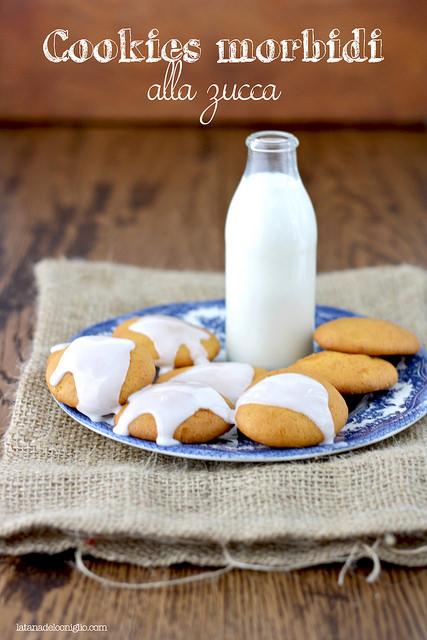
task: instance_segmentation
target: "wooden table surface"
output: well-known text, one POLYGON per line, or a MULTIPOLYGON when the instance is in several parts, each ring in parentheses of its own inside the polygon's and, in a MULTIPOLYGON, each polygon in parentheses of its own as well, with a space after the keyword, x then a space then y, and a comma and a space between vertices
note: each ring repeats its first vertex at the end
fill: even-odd
MULTIPOLYGON (((27 356, 34 324, 34 302, 33 263, 46 256, 78 256, 164 268, 223 269, 223 227, 228 203, 243 168, 245 157, 244 138, 247 132, 241 129, 71 128, 4 128, 0 133, 0 424, 5 430, 20 366, 27 356)), ((348 575, 344 588, 337 587, 338 567, 325 567, 286 574, 235 571, 215 581, 148 592, 105 589, 75 571, 69 554, 50 557, 42 554, 0 561, 0 639, 22 637, 15 624, 105 624, 109 631, 87 633, 60 632, 46 637, 70 638, 74 637, 176 639, 301 639, 402 639, 427 638, 427 608, 425 604, 427 571, 384 567, 379 580, 372 585, 365 582, 369 564, 348 575)), ((422 130, 346 130, 296 131, 301 141, 299 156, 301 173, 318 211, 320 271, 389 263, 426 264, 426 135, 422 130)), ((88 564, 101 575, 131 581, 191 574, 195 569, 183 567, 150 571, 134 567, 94 561, 88 564)), ((27 637, 40 638, 46 634, 33 632, 27 637)))

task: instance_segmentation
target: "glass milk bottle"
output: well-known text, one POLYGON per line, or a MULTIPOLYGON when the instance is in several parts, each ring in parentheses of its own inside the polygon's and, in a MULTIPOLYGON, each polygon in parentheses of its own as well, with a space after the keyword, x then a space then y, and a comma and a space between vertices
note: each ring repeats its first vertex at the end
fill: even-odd
POLYGON ((227 358, 234 361, 247 362, 255 366, 273 369, 287 366, 312 351, 312 333, 314 328, 317 227, 313 206, 302 182, 297 167, 296 150, 299 140, 289 133, 277 131, 262 131, 247 137, 248 156, 246 168, 229 207, 225 228, 226 250, 226 338, 227 358))

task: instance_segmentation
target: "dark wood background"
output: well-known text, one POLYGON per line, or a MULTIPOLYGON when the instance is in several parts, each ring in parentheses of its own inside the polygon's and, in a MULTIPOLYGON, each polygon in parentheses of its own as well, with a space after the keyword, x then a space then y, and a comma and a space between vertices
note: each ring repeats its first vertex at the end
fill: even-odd
MULTIPOLYGON (((245 157, 244 139, 248 131, 240 129, 134 128, 129 127, 93 128, 16 128, 0 130, 0 426, 6 428, 19 368, 28 353, 34 322, 33 263, 46 256, 77 256, 164 268, 223 269, 223 228, 228 202, 243 168, 245 157)), ((105 589, 74 571, 68 554, 52 557, 36 555, 0 561, 0 639, 23 637, 15 628, 16 623, 108 624, 109 632, 76 637, 175 639, 269 640, 276 637, 288 640, 359 639, 409 640, 426 638, 427 618, 425 603, 427 571, 384 567, 379 581, 371 586, 364 581, 369 565, 348 575, 344 588, 336 586, 339 567, 311 569, 290 574, 234 572, 216 581, 150 592, 134 592, 105 589)), ((302 175, 314 202, 319 222, 319 270, 409 262, 426 266, 426 133, 421 130, 326 130, 295 130, 301 141, 299 160, 302 175)), ((125 565, 91 562, 90 566, 104 576, 133 581, 191 574, 193 569, 186 567, 148 571, 125 565)), ((71 631, 55 637, 75 638, 71 631)), ((31 638, 47 637, 36 633, 31 638)))
POLYGON ((220 106, 215 122, 326 122, 330 121, 421 122, 426 118, 427 86, 425 78, 427 3, 423 0, 246 0, 204 2, 197 0, 176 0, 161 5, 154 0, 105 0, 94 2, 83 0, 2 0, 0 28, 0 117, 15 120, 68 119, 156 121, 197 123, 200 113, 206 104, 205 93, 211 83, 277 83, 284 95, 276 102, 227 102, 220 106), (80 38, 89 38, 94 44, 103 38, 114 37, 121 27, 131 27, 135 38, 146 40, 149 29, 158 28, 162 42, 174 37, 184 42, 190 38, 200 38, 202 43, 202 58, 194 64, 186 64, 183 82, 190 82, 199 93, 195 102, 149 102, 146 98, 147 87, 162 80, 165 64, 128 64, 87 62, 83 64, 48 62, 42 51, 43 39, 55 28, 69 29, 71 43, 80 38), (315 28, 318 37, 326 42, 330 29, 340 28, 343 43, 349 41, 352 28, 382 29, 385 61, 378 64, 317 63, 217 64, 216 41, 221 38, 251 38, 258 44, 268 38, 281 39, 296 38, 304 28, 315 28))

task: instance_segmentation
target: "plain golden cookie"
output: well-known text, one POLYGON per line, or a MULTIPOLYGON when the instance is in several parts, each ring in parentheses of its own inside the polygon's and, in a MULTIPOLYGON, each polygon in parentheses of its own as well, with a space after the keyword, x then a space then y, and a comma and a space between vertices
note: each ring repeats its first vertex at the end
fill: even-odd
MULTIPOLYGON (((147 349, 142 345, 135 345, 135 347, 130 353, 130 362, 128 371, 120 392, 119 403, 124 404, 129 396, 133 393, 153 382, 156 374, 156 370, 153 358, 147 349)), ((58 385, 54 386, 50 384, 50 378, 56 368, 65 349, 52 352, 47 360, 46 375, 46 382, 51 392, 57 400, 67 405, 75 408, 79 403, 73 375, 69 372, 64 375, 58 385)))
POLYGON ((307 356, 297 361, 286 370, 288 371, 299 372, 311 376, 319 376, 333 385, 341 394, 363 394, 388 389, 398 382, 398 374, 396 368, 389 362, 380 358, 357 354, 350 354, 332 351, 324 351, 307 356))
POLYGON ((387 321, 369 318, 359 318, 347 317, 334 320, 320 325, 314 333, 314 338, 323 349, 349 353, 363 354, 375 356, 407 355, 414 354, 420 349, 420 344, 418 339, 414 334, 395 324, 387 321))
MULTIPOLYGON (((138 332, 132 331, 129 327, 139 319, 135 317, 118 325, 113 332, 113 336, 123 338, 129 339, 148 348, 152 356, 155 360, 159 358, 159 355, 152 340, 147 336, 138 332)), ((220 343, 216 336, 205 329, 208 335, 209 334, 207 338, 200 341, 206 351, 207 358, 212 361, 218 354, 221 348, 220 343)), ((193 360, 187 346, 181 344, 175 357, 174 367, 179 368, 194 365, 193 360)))
MULTIPOLYGON (((324 438, 322 432, 310 418, 298 412, 277 406, 256 404, 240 405, 236 412, 236 424, 239 430, 247 437, 261 444, 273 447, 301 447, 314 446, 322 443, 324 438)), ((315 376, 310 376, 322 384, 328 392, 328 403, 334 423, 335 433, 339 432, 346 423, 348 416, 348 409, 344 399, 338 391, 330 383, 315 376)), ((288 370, 279 370, 268 373, 268 377, 288 372, 288 370)))
MULTIPOLYGON (((228 431, 231 425, 215 414, 211 411, 206 409, 199 409, 195 414, 180 424, 173 434, 173 438, 185 444, 205 443, 215 439, 228 431)), ((129 424, 129 435, 145 440, 155 442, 157 437, 157 428, 155 419, 151 414, 147 413, 139 416, 129 424)), ((115 416, 115 424, 116 424, 127 405, 115 416)), ((231 407, 231 403, 225 398, 224 399, 231 407)))

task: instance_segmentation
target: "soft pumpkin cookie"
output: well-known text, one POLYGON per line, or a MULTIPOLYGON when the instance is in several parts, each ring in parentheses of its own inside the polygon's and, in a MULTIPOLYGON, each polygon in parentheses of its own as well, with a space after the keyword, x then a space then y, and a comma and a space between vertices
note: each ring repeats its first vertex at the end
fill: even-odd
POLYGON ((249 438, 262 444, 273 447, 303 447, 331 443, 335 435, 346 423, 348 416, 347 406, 341 395, 329 382, 298 373, 288 372, 271 372, 242 395, 237 403, 235 418, 238 429, 249 438))
POLYGON ((398 374, 396 368, 389 362, 380 358, 357 354, 350 354, 333 351, 322 351, 310 355, 297 361, 286 370, 293 371, 309 375, 319 376, 333 385, 341 394, 363 394, 388 389, 398 382, 398 374))
POLYGON ((215 439, 227 431, 233 422, 234 415, 229 402, 213 389, 197 383, 177 383, 173 381, 158 385, 153 385, 130 396, 126 405, 115 417, 115 423, 114 432, 120 435, 129 435, 146 440, 154 441, 163 446, 170 446, 180 443, 203 443, 215 439))
POLYGON ((156 383, 163 383, 172 379, 177 382, 196 382, 204 384, 213 388, 227 398, 234 404, 246 389, 267 373, 265 369, 257 368, 245 363, 223 362, 217 362, 176 369, 159 376, 156 383))
POLYGON ((375 356, 409 355, 414 354, 421 348, 418 338, 412 333, 392 322, 370 318, 363 318, 345 317, 322 324, 314 331, 314 338, 323 349, 349 353, 363 354, 375 356))
POLYGON ((127 338, 148 348, 159 367, 182 367, 197 364, 202 364, 214 359, 220 350, 220 344, 216 336, 204 328, 190 324, 176 317, 161 315, 147 315, 125 321, 116 327, 113 333, 115 337, 127 338))
POLYGON ((136 345, 133 341, 107 336, 85 336, 76 339, 68 345, 59 345, 53 348, 47 362, 46 379, 49 389, 57 400, 77 409, 95 420, 101 420, 103 416, 113 413, 119 405, 124 404, 132 393, 153 382, 156 372, 154 361, 148 350, 142 345, 136 345))

